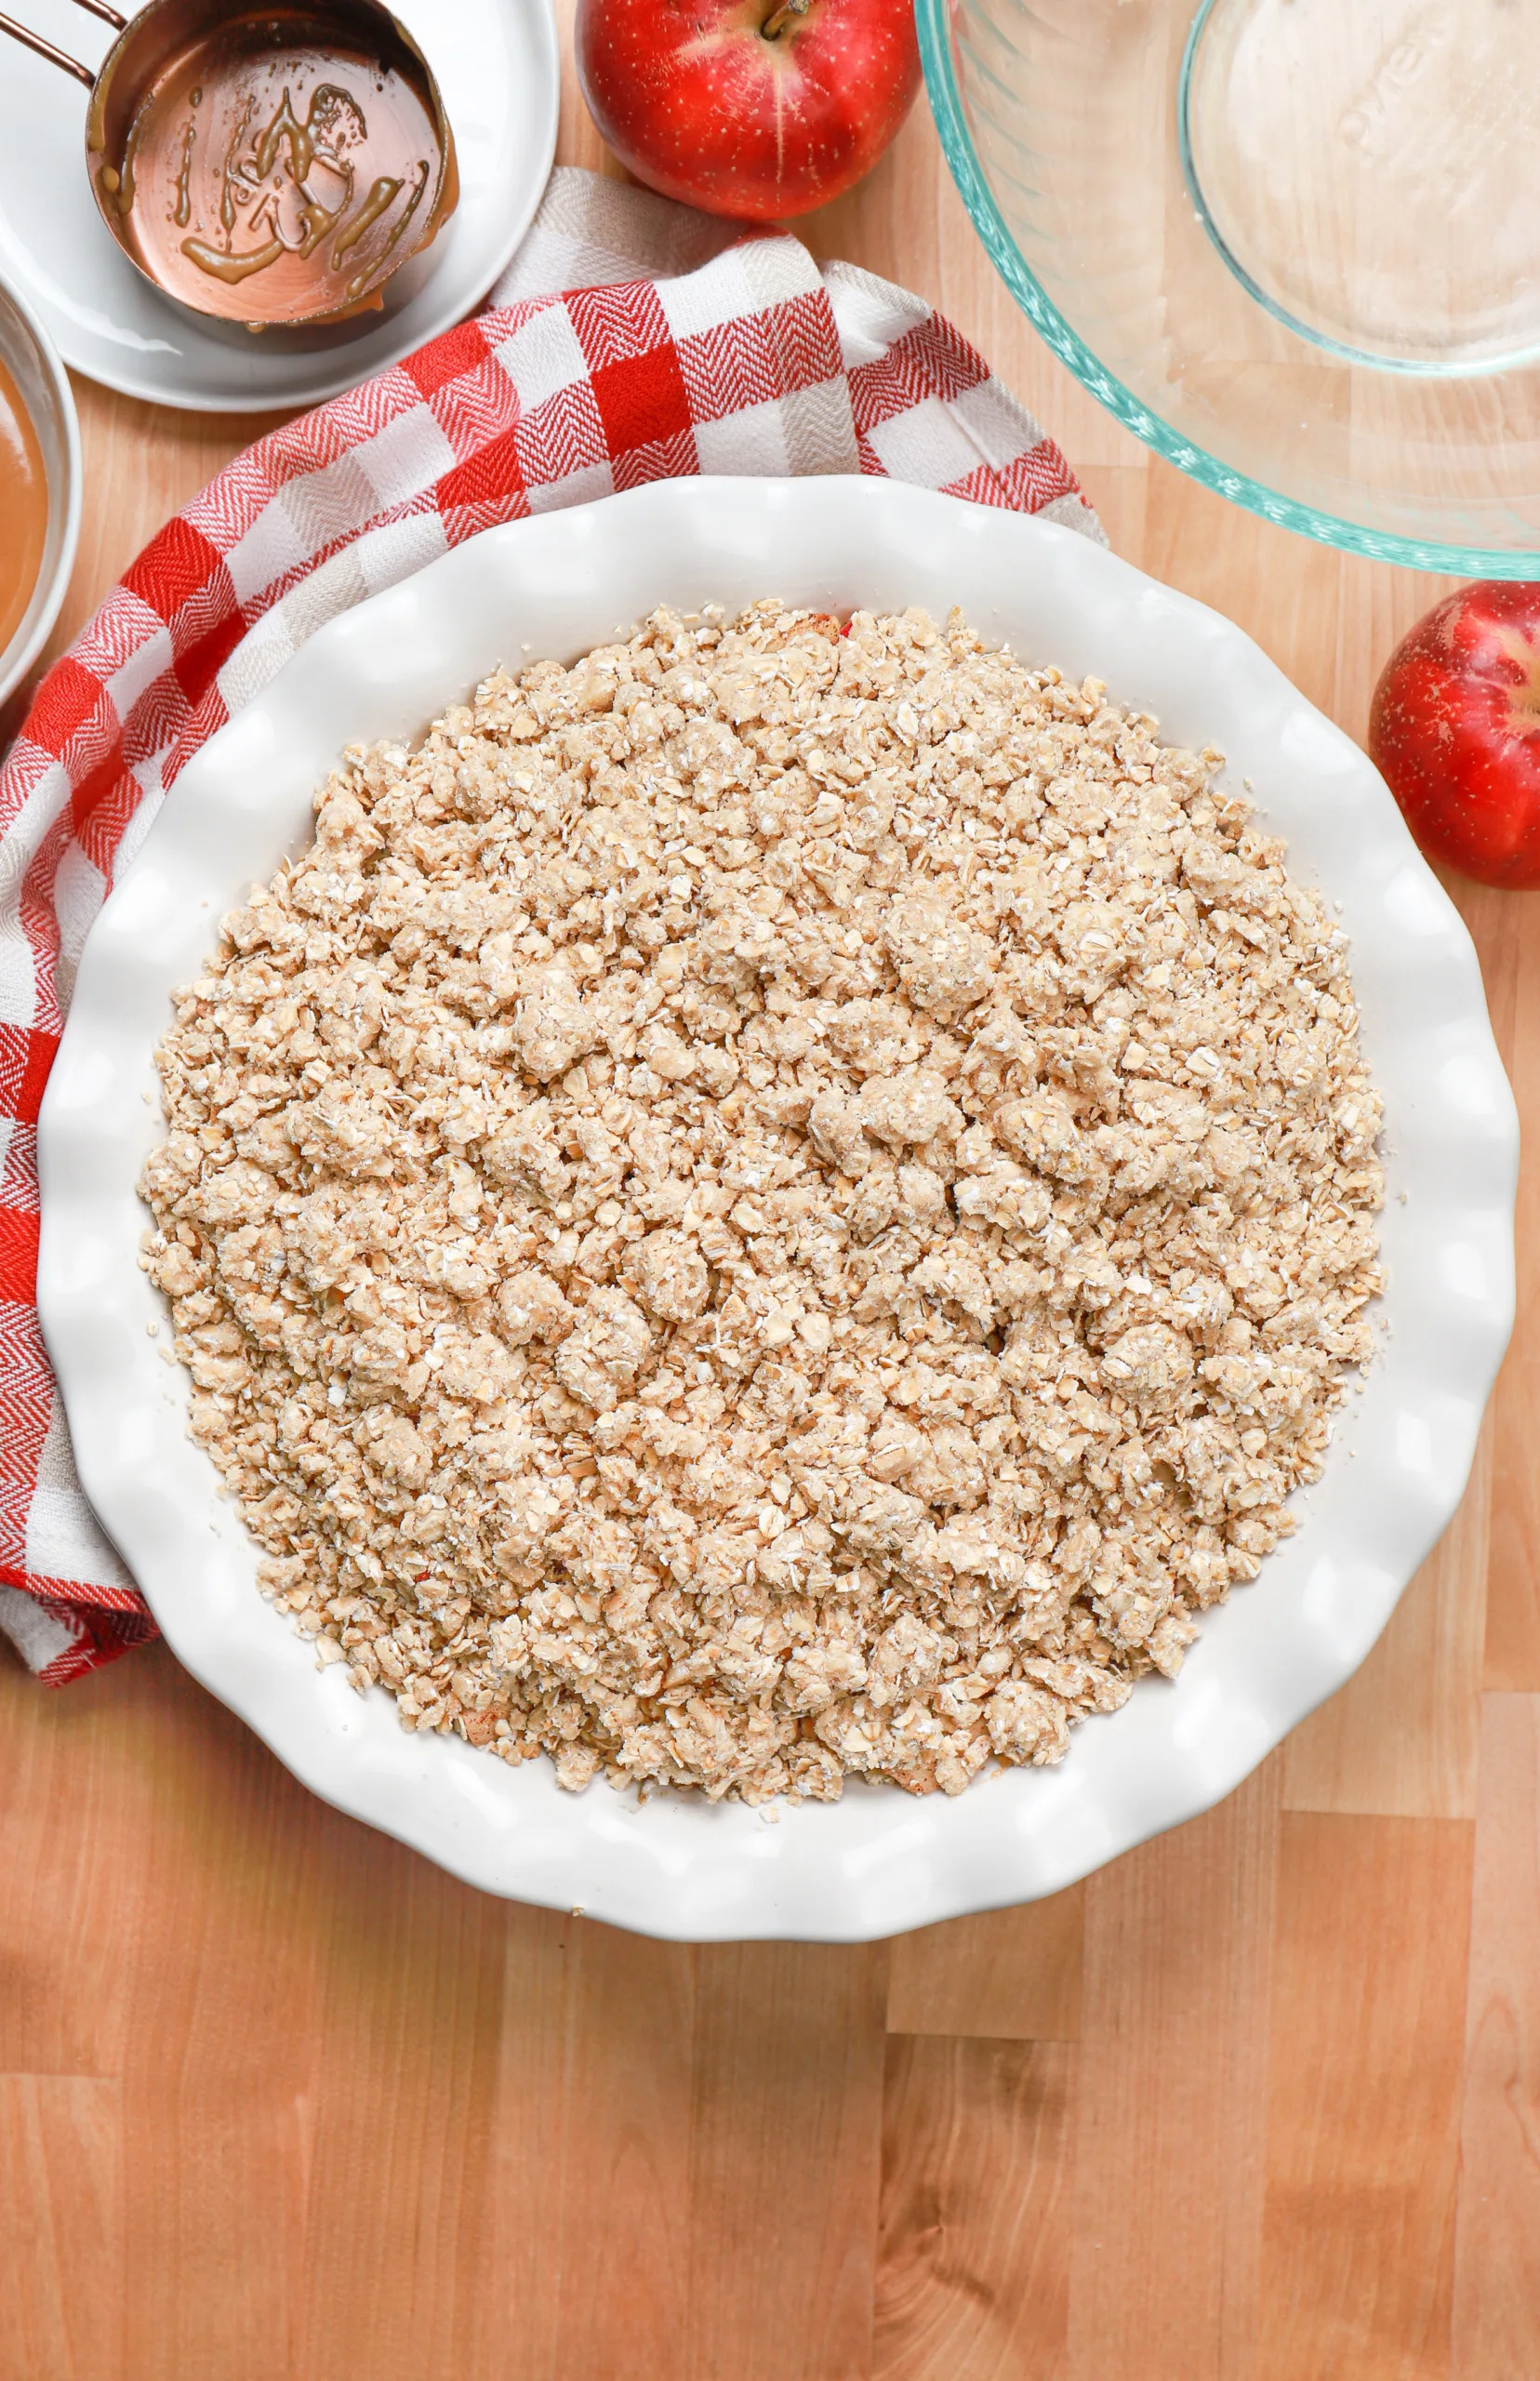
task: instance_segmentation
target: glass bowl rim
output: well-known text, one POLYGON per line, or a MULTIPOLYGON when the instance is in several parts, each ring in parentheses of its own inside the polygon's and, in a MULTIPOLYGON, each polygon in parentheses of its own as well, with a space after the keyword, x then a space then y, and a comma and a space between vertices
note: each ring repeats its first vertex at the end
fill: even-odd
POLYGON ((1037 331, 1091 394, 1140 440, 1192 479, 1264 519, 1366 558, 1437 574, 1515 580, 1540 579, 1540 550, 1496 549, 1396 535, 1285 496, 1218 459, 1174 429, 1107 368, 1055 305, 1026 262, 986 181, 966 120, 952 54, 949 22, 955 0, 914 0, 917 30, 929 102, 948 165, 972 221, 995 268, 1037 331))

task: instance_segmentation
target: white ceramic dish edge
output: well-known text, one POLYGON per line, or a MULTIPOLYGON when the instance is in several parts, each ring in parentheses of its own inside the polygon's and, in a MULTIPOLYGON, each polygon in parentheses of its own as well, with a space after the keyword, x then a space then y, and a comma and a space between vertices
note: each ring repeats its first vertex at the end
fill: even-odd
POLYGON ((328 627, 188 768, 91 935, 43 1113, 40 1303, 86 1488, 180 1657, 315 1790, 484 1888, 670 1938, 865 1938, 1049 1893, 1220 1799, 1361 1663, 1463 1491, 1484 1404, 1512 1324, 1517 1124, 1468 938, 1369 763, 1234 626, 1069 532, 882 481, 670 482, 491 532, 328 627), (254 1591, 254 1550, 185 1430, 185 1385, 146 1333, 163 1309, 134 1260, 145 1217, 133 1190, 141 1158, 160 1135, 151 1059, 172 984, 194 975, 221 910, 306 837, 312 788, 352 738, 415 732, 498 660, 573 655, 629 626, 656 602, 737 604, 766 592, 830 605, 962 603, 979 630, 1157 712, 1172 741, 1218 743, 1305 874, 1331 889, 1351 939, 1366 1049, 1386 1099, 1387 1333, 1379 1361, 1342 1411, 1324 1480, 1296 1501, 1300 1530, 1226 1606, 1210 1614, 1178 1683, 1144 1682, 1122 1713, 1081 1728, 1061 1768, 988 1776, 956 1802, 853 1788, 839 1805, 758 1813, 660 1794, 643 1807, 598 1784, 580 1799, 561 1795, 544 1762, 512 1770, 451 1738, 405 1734, 382 1692, 357 1697, 254 1591))
POLYGON ((84 470, 77 409, 61 356, 35 312, 8 283, 0 280, 0 361, 7 366, 33 417, 44 455, 49 517, 41 572, 25 615, 10 645, 0 653, 0 705, 22 684, 50 634, 63 604, 77 551, 82 519, 84 470))

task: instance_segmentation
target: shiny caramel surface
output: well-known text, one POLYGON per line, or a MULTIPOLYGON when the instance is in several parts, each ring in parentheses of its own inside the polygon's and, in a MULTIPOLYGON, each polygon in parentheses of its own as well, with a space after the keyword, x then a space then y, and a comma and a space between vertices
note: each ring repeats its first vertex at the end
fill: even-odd
POLYGON ((41 569, 47 522, 47 495, 43 457, 37 435, 12 376, 0 362, 0 656, 11 643, 26 613, 41 569))

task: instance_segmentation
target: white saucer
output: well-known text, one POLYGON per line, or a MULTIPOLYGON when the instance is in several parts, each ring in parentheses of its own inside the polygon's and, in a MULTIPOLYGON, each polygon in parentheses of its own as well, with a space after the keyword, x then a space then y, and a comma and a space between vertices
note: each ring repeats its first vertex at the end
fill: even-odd
MULTIPOLYGON (((67 363, 89 378, 133 396, 198 411, 253 411, 321 403, 383 369, 471 313, 502 273, 533 217, 552 165, 559 98, 559 54, 550 0, 392 0, 395 11, 420 44, 438 77, 457 143, 463 193, 457 213, 431 248, 392 285, 383 315, 324 333, 251 333, 193 315, 159 296, 119 252, 98 216, 83 155, 86 92, 78 83, 9 40, 0 37, 0 273, 40 315, 67 363)), ((113 38, 108 28, 66 0, 10 0, 9 12, 88 65, 97 66, 113 38)))

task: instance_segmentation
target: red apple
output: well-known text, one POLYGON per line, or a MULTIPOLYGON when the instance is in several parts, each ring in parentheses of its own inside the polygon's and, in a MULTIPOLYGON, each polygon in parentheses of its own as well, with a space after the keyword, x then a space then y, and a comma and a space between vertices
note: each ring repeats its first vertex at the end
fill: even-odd
POLYGON ((1481 883, 1518 889, 1540 886, 1540 585, 1480 581, 1457 592, 1427 614, 1391 656, 1376 689, 1371 712, 1369 749, 1425 854, 1481 883))
POLYGON ((804 213, 838 196, 867 173, 895 136, 919 88, 921 69, 910 0, 579 0, 576 26, 577 63, 584 96, 603 137, 631 173, 655 190, 709 211, 756 222, 804 213))

